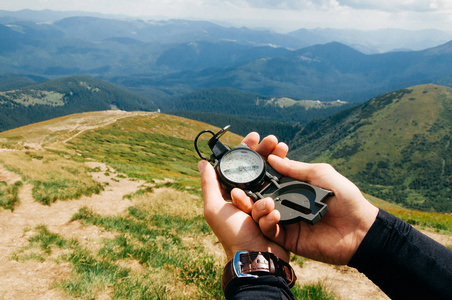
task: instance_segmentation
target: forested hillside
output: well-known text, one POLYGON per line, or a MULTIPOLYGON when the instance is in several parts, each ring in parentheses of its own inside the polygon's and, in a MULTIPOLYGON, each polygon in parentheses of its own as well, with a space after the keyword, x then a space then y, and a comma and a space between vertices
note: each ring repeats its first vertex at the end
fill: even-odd
POLYGON ((422 85, 385 94, 375 98, 357 107, 341 112, 330 117, 312 122, 301 131, 292 144, 291 157, 300 160, 329 162, 341 172, 355 181, 368 193, 413 208, 446 212, 452 212, 452 141, 452 88, 433 85, 422 85))
POLYGON ((51 119, 57 117, 80 112, 107 110, 112 109, 129 110, 155 110, 156 108, 153 102, 143 99, 124 89, 91 77, 85 76, 73 76, 30 85, 25 85, 26 80, 21 81, 15 80, 15 86, 20 86, 22 81, 25 87, 0 92, 0 131, 6 130, 36 122, 51 119))
POLYGON ((243 118, 225 114, 200 112, 188 111, 176 111, 171 114, 203 122, 222 128, 226 125, 231 125, 230 131, 238 134, 244 136, 253 131, 259 133, 262 138, 268 135, 275 135, 279 140, 288 144, 292 141, 302 128, 302 126, 298 124, 292 124, 279 122, 275 122, 245 119, 243 118))

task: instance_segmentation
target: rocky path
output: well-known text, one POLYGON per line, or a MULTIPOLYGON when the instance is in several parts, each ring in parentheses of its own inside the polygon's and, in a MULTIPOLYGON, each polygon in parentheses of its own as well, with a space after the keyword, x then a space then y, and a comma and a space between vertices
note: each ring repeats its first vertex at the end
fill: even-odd
MULTIPOLYGON (((104 233, 97 226, 83 226, 78 221, 70 222, 71 217, 82 207, 87 207, 96 212, 105 215, 115 215, 120 214, 132 204, 130 200, 123 199, 124 195, 135 192, 143 182, 130 180, 126 178, 112 178, 105 175, 106 165, 98 163, 91 163, 90 168, 100 167, 101 171, 93 174, 93 178, 101 182, 108 182, 106 189, 101 194, 76 200, 64 201, 59 201, 49 206, 43 205, 33 200, 31 192, 32 186, 27 183, 22 187, 19 194, 20 204, 13 212, 6 210, 0 211, 0 299, 60 299, 65 298, 61 291, 52 288, 52 284, 69 276, 71 271, 70 266, 64 263, 58 264, 50 260, 43 263, 31 260, 24 262, 19 262, 10 259, 14 253, 28 244, 29 230, 39 225, 45 225, 52 232, 57 233, 66 238, 75 238, 80 241, 93 244, 101 237, 104 237, 110 233, 104 233)), ((0 181, 11 183, 21 179, 16 174, 9 172, 0 166, 0 181)))
MULTIPOLYGON (((86 207, 102 215, 121 215, 133 202, 122 197, 136 191, 144 183, 139 181, 116 177, 115 171, 101 163, 92 162, 88 164, 90 168, 100 167, 100 172, 92 173, 93 179, 109 183, 101 194, 83 198, 77 200, 59 201, 47 207, 33 200, 32 195, 32 185, 26 184, 22 187, 19 194, 20 204, 13 213, 8 210, 0 210, 0 299, 68 299, 62 291, 52 287, 53 284, 71 275, 71 266, 66 263, 57 263, 51 260, 40 262, 32 260, 20 262, 11 259, 12 255, 17 251, 28 245, 28 239, 31 233, 29 230, 39 225, 45 225, 52 232, 57 233, 68 239, 75 238, 81 243, 90 248, 95 248, 100 238, 111 237, 113 234, 95 226, 84 226, 77 221, 70 222, 71 217, 82 207, 86 207)), ((321 282, 326 289, 332 292, 340 299, 389 299, 386 295, 363 275, 354 269, 343 266, 333 266, 309 260, 304 263, 303 268, 295 267, 299 283, 305 284, 321 282)), ((0 181, 4 181, 10 184, 22 179, 16 174, 8 171, 0 165, 0 181)), ((452 236, 424 232, 445 245, 452 245, 452 236)))

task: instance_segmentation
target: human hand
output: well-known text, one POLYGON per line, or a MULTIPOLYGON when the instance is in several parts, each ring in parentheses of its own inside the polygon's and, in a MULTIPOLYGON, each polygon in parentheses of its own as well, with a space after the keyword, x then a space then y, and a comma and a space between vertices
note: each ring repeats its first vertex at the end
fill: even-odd
MULTIPOLYGON (((253 251, 271 252, 280 258, 288 262, 289 260, 289 252, 276 243, 266 238, 261 231, 250 215, 239 209, 234 203, 243 203, 248 197, 239 189, 233 189, 230 194, 225 192, 220 186, 213 168, 207 161, 201 160, 198 165, 201 176, 201 181, 204 203, 204 215, 207 222, 221 243, 226 253, 227 259, 231 260, 236 252, 244 250, 253 251)), ((277 157, 283 158, 287 155, 288 147, 283 143, 278 143, 277 139, 273 136, 269 136, 265 138, 259 143, 259 135, 256 133, 251 133, 246 136, 242 142, 246 144, 252 149, 256 151, 265 159, 271 154, 277 157)))
POLYGON ((253 218, 258 224, 264 235, 285 249, 298 255, 324 262, 334 264, 347 264, 357 249, 369 229, 375 220, 379 210, 366 200, 356 185, 340 174, 332 166, 325 164, 311 164, 299 162, 270 155, 267 160, 273 168, 281 174, 334 192, 334 196, 329 198, 325 202, 328 206, 328 213, 318 222, 314 226, 302 222, 286 225, 277 224, 280 219, 280 212, 274 209, 274 201, 269 198, 261 199, 255 203, 243 195, 235 195, 241 201, 235 204, 246 213, 252 213, 253 218))

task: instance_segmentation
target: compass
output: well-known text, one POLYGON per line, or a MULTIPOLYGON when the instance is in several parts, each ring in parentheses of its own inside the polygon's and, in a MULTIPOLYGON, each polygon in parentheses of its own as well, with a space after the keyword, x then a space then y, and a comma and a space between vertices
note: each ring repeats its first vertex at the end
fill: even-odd
POLYGON ((255 201, 268 197, 272 198, 275 203, 275 209, 279 210, 281 217, 279 224, 288 224, 303 221, 310 224, 315 224, 328 210, 327 206, 323 201, 334 193, 332 192, 310 184, 287 177, 281 175, 275 170, 255 151, 249 148, 246 144, 242 143, 233 149, 220 142, 219 138, 229 130, 229 125, 216 133, 210 130, 201 131, 195 138, 195 148, 201 159, 207 160, 213 164, 219 181, 221 185, 225 190, 229 191, 235 188, 239 188, 245 191, 248 196, 255 201), (212 138, 208 141, 208 145, 212 152, 210 158, 204 157, 198 149, 198 141, 199 137, 206 133, 212 134, 212 138))

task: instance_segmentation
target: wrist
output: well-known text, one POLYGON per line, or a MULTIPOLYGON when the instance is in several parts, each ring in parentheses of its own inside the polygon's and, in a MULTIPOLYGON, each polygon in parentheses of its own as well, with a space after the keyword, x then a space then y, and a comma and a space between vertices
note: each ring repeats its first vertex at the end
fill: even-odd
POLYGON ((226 247, 222 243, 225 253, 226 257, 226 261, 228 262, 233 260, 237 252, 243 251, 243 249, 252 249, 246 251, 253 252, 270 252, 280 259, 284 260, 286 262, 290 262, 290 251, 287 250, 279 246, 275 245, 270 245, 266 244, 262 245, 256 245, 257 243, 248 243, 226 247))
POLYGON ((368 202, 368 206, 364 211, 362 215, 362 218, 355 232, 355 246, 352 255, 353 256, 364 239, 370 229, 374 223, 377 217, 379 210, 378 208, 373 205, 369 203, 368 202))

